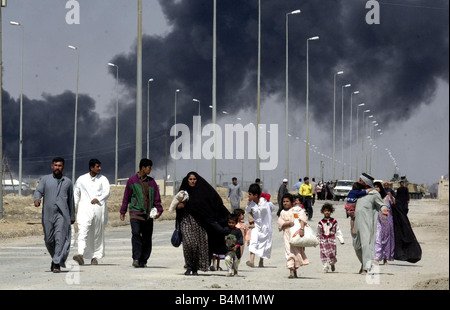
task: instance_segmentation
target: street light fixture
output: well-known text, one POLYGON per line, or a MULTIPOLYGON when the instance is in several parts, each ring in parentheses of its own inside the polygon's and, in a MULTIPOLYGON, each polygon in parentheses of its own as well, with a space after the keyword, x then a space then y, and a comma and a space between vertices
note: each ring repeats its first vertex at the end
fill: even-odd
POLYGON ((14 26, 18 26, 21 27, 22 36, 21 59, 21 84, 20 103, 19 130, 19 184, 18 195, 21 196, 22 194, 22 174, 23 161, 22 163, 23 155, 23 151, 22 153, 23 145, 23 134, 22 136, 23 128, 23 73, 24 45, 24 26, 20 23, 12 21, 9 23, 14 26))
POLYGON ((288 48, 289 35, 288 24, 288 19, 289 15, 292 15, 301 13, 301 11, 300 10, 296 10, 286 14, 286 86, 286 92, 285 96, 286 104, 286 175, 289 180, 289 152, 288 133, 289 129, 288 122, 289 111, 288 106, 289 91, 288 82, 288 55, 289 57, 288 48))
MULTIPOLYGON (((316 40, 320 39, 319 38, 318 36, 314 36, 307 39, 307 58, 306 65, 307 63, 306 76, 306 83, 307 81, 306 90, 306 141, 308 146, 309 144, 309 41, 316 40)), ((309 176, 309 149, 307 146, 306 151, 306 175, 309 176)))
POLYGON ((344 153, 343 149, 344 141, 344 88, 350 87, 351 85, 352 84, 347 84, 343 86, 342 87, 342 104, 341 123, 341 129, 342 133, 341 140, 341 153, 342 171, 342 179, 345 179, 344 173, 345 169, 344 164, 344 153))
POLYGON ((344 71, 339 71, 334 74, 334 95, 333 114, 333 164, 332 162, 333 168, 333 180, 336 180, 335 175, 335 132, 336 114, 336 75, 339 75, 344 73, 344 71))
POLYGON ((118 185, 118 134, 118 114, 119 116, 118 109, 118 86, 119 72, 119 68, 116 64, 110 63, 108 63, 108 66, 115 67, 116 69, 116 102, 115 111, 116 115, 115 132, 115 173, 114 184, 118 185))
POLYGON ((193 102, 197 102, 198 104, 199 109, 198 116, 202 115, 200 113, 200 100, 194 98, 193 101, 193 102))
POLYGON ((77 132, 77 122, 78 102, 78 97, 79 77, 79 70, 80 56, 80 52, 78 48, 74 46, 70 45, 67 48, 77 51, 78 56, 77 67, 77 72, 76 93, 75 105, 74 126, 74 132, 73 153, 73 157, 72 178, 72 182, 75 183, 76 181, 75 175, 76 161, 76 152, 77 132))

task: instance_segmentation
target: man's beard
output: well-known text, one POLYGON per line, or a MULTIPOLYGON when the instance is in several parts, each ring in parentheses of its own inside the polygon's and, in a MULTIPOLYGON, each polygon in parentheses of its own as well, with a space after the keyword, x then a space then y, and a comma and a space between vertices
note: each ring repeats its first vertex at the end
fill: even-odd
POLYGON ((62 171, 60 170, 56 170, 58 171, 53 171, 53 176, 57 178, 61 178, 62 176, 62 171))

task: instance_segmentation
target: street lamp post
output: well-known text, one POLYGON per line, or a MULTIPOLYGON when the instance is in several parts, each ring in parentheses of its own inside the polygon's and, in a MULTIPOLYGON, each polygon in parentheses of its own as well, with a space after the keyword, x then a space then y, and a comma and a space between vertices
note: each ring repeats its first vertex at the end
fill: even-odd
POLYGON ((138 18, 137 41, 137 64, 136 93, 136 127, 135 164, 137 170, 142 156, 142 0, 138 0, 138 18))
MULTIPOLYGON (((177 122, 176 120, 177 110, 177 99, 178 93, 181 91, 178 89, 177 88, 175 92, 175 96, 174 119, 174 126, 175 131, 174 138, 174 150, 175 154, 172 154, 176 156, 177 149, 176 144, 176 139, 178 134, 176 126, 177 122)), ((174 173, 173 190, 173 194, 175 194, 176 188, 176 163, 177 159, 175 157, 174 164, 174 173)))
POLYGON ((288 58, 289 54, 288 49, 289 34, 288 25, 288 19, 289 15, 298 14, 302 12, 300 10, 296 10, 286 14, 286 86, 286 92, 285 96, 286 104, 286 175, 289 180, 289 149, 288 132, 289 128, 288 123, 288 116, 289 112, 288 105, 289 92, 288 81, 288 58))
MULTIPOLYGON (((199 150, 200 151, 199 145, 201 145, 201 134, 199 134, 193 137, 193 146, 194 144, 193 151, 193 157, 195 158, 199 158, 201 154, 200 154, 199 150)), ((201 113, 200 108, 201 110, 201 104, 200 100, 193 98, 193 102, 199 103, 198 104, 198 119, 197 124, 198 132, 200 132, 201 122, 201 113)), ((199 171, 198 164, 198 160, 196 160, 196 169, 197 173, 199 171)), ((195 133, 195 128, 194 131, 195 133)))
POLYGON ((24 46, 24 26, 21 24, 17 22, 11 21, 10 24, 14 26, 18 26, 21 27, 22 32, 21 55, 21 86, 20 101, 19 132, 19 184, 18 195, 21 196, 22 194, 22 169, 23 161, 22 163, 23 153, 22 151, 23 147, 23 134, 22 136, 23 128, 23 68, 24 46))
POLYGON ((147 147, 146 158, 150 159, 149 148, 149 123, 150 116, 149 112, 150 108, 149 99, 150 82, 154 81, 154 79, 152 78, 150 78, 147 83, 147 124, 146 137, 147 147))
POLYGON ((306 176, 309 176, 309 41, 312 40, 318 40, 319 38, 318 36, 314 36, 307 39, 307 43, 306 70, 306 176))
POLYGON ((256 177, 260 179, 260 143, 259 139, 260 139, 259 135, 260 127, 259 129, 260 119, 260 91, 261 69, 261 0, 259 0, 258 3, 258 52, 257 85, 257 128, 256 132, 257 140, 257 154, 256 177))
POLYGON ((216 25, 217 13, 217 5, 216 0, 214 0, 213 5, 213 63, 212 92, 212 116, 214 135, 214 155, 212 161, 212 175, 211 184, 215 189, 216 187, 216 142, 215 128, 216 122, 216 90, 217 92, 216 86, 217 74, 216 69, 217 63, 216 58, 217 60, 217 53, 216 49, 217 41, 217 29, 216 25))
POLYGON ((74 46, 70 45, 69 44, 68 48, 74 50, 76 50, 78 55, 77 68, 77 72, 76 93, 75 105, 74 126, 74 131, 73 152, 73 158, 72 177, 72 181, 74 184, 76 180, 75 176, 76 162, 76 152, 77 132, 77 121, 78 101, 78 96, 79 76, 79 70, 80 56, 80 52, 78 48, 74 46))
MULTIPOLYGON (((363 122, 363 132, 364 130, 363 137, 363 142, 362 140, 363 146, 363 151, 364 149, 364 140, 366 136, 366 131, 365 133, 366 128, 363 122)), ((368 172, 368 170, 367 157, 368 157, 366 153, 365 156, 365 171, 368 172)), ((368 118, 373 118, 373 115, 370 115, 366 118, 370 119, 368 118)), ((363 154, 363 160, 364 158, 364 152, 363 154)), ((364 123, 364 118, 363 121, 364 123)))
MULTIPOLYGON (((2 131, 3 123, 2 115, 1 111, 3 111, 2 94, 2 85, 3 87, 2 78, 2 73, 3 67, 2 58, 3 60, 2 51, 2 7, 6 7, 8 1, 4 0, 1 0, 0 9, 0 159, 1 163, 0 172, 0 180, 4 180, 3 179, 3 129, 2 131)), ((3 182, 1 181, 0 190, 0 219, 4 218, 3 217, 3 182)))
POLYGON ((352 105, 352 96, 360 93, 358 92, 360 91, 355 91, 351 93, 351 98, 350 121, 350 155, 349 159, 350 158, 349 162, 350 162, 350 178, 352 181, 352 118, 353 120, 352 113, 353 110, 352 105))
POLYGON ((352 84, 347 84, 343 86, 342 87, 342 104, 341 123, 341 129, 342 133, 341 138, 341 147, 342 151, 341 152, 342 170, 342 179, 345 179, 344 172, 345 168, 344 161, 344 153, 343 149, 344 141, 344 88, 350 87, 351 85, 352 84))
POLYGON ((335 140, 336 114, 336 75, 339 75, 344 73, 343 71, 339 71, 334 74, 334 95, 333 114, 333 160, 332 164, 333 168, 333 180, 336 180, 335 175, 335 140))
POLYGON ((112 63, 108 63, 108 66, 115 67, 116 69, 116 102, 115 111, 116 115, 115 126, 115 173, 114 184, 118 185, 118 114, 119 116, 118 109, 118 85, 119 73, 119 69, 118 65, 112 63))
MULTIPOLYGON (((359 130, 359 123, 358 114, 359 116, 358 109, 360 107, 365 106, 365 103, 362 103, 357 106, 356 115, 357 113, 356 135, 356 138, 357 144, 356 148, 358 149, 359 145, 359 138, 358 134, 359 130)), ((356 177, 357 179, 359 175, 358 173, 359 163, 359 159, 358 161, 359 156, 356 156, 356 177)))

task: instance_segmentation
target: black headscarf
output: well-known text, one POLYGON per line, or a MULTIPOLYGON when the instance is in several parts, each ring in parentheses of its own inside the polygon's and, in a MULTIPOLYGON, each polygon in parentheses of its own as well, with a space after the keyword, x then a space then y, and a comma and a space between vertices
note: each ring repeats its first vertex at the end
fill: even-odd
POLYGON ((184 178, 179 189, 187 191, 189 195, 189 199, 185 206, 182 210, 192 215, 197 222, 207 231, 210 249, 210 252, 217 254, 222 254, 223 251, 221 246, 224 241, 225 228, 227 227, 227 217, 230 213, 223 203, 222 199, 215 189, 203 178, 198 173, 191 171, 184 178), (193 174, 197 180, 195 187, 190 186, 188 182, 189 175, 193 174))
POLYGON ((379 194, 380 192, 381 198, 383 198, 384 199, 387 194, 382 184, 380 183, 382 182, 377 181, 373 183, 374 186, 378 186, 379 190, 380 188, 379 194))

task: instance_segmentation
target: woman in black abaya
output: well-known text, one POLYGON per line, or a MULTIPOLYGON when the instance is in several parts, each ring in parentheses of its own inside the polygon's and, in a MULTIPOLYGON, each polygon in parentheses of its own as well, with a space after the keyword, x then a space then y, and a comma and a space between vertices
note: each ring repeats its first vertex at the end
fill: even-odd
POLYGON ((394 223, 394 231, 395 241, 394 258, 395 260, 406 261, 412 263, 416 263, 421 259, 422 251, 413 231, 409 219, 405 213, 398 205, 394 205, 392 208, 393 219, 394 223))
POLYGON ((182 236, 183 253, 187 267, 185 275, 198 275, 197 270, 207 271, 210 264, 212 253, 219 254, 225 254, 226 250, 224 241, 225 233, 224 229, 227 225, 227 217, 229 213, 228 209, 223 205, 222 199, 213 187, 199 175, 195 172, 189 172, 183 180, 179 190, 184 190, 188 192, 189 198, 187 202, 178 204, 176 220, 179 222, 182 236))

